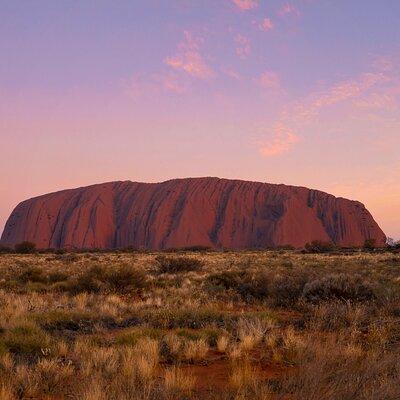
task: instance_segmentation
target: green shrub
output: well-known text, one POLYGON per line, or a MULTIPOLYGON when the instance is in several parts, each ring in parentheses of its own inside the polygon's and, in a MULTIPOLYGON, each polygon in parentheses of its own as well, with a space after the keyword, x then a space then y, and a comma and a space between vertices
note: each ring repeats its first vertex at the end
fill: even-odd
POLYGON ((25 324, 23 325, 17 326, 7 331, 2 340, 7 349, 14 354, 24 356, 42 356, 51 345, 49 337, 40 328, 33 324, 25 324))
POLYGON ((308 327, 317 331, 326 331, 333 332, 352 327, 356 328, 359 330, 364 330, 368 325, 368 318, 371 314, 371 310, 368 310, 366 306, 362 304, 354 304, 350 302, 346 302, 335 300, 333 301, 321 303, 317 305, 313 305, 310 310, 310 314, 307 319, 307 323, 308 327))
POLYGON ((13 252, 13 250, 11 248, 0 244, 0 254, 8 254, 13 252))
POLYGON ((156 261, 158 265, 158 269, 160 273, 179 273, 183 272, 196 271, 200 270, 203 266, 203 262, 197 258, 189 257, 177 257, 157 256, 156 261))
POLYGON ((245 271, 233 271, 231 272, 224 272, 211 275, 207 278, 207 283, 213 288, 220 288, 226 290, 233 289, 245 300, 249 301, 252 299, 256 299, 261 300, 267 298, 269 293, 269 280, 265 273, 261 273, 251 274, 245 271))
POLYGON ((309 273, 302 271, 295 271, 282 275, 269 273, 265 271, 260 271, 253 273, 245 271, 239 271, 237 272, 224 272, 210 275, 207 279, 207 283, 209 291, 215 291, 216 287, 222 290, 233 290, 237 292, 244 301, 251 302, 255 300, 262 301, 267 301, 276 306, 284 306, 293 305, 302 297, 303 289, 310 278, 309 273))
POLYGON ((192 252, 208 252, 213 251, 212 247, 206 246, 198 245, 196 246, 189 246, 182 248, 183 251, 192 252))
POLYGON ((163 335, 163 331, 159 329, 151 328, 141 328, 128 332, 123 332, 117 335, 114 342, 118 345, 129 346, 135 346, 139 339, 144 338, 150 338, 156 340, 161 339, 163 335))
POLYGON ((371 239, 366 239, 364 243, 363 248, 370 251, 375 249, 376 247, 376 241, 377 240, 369 238, 371 239))
POLYGON ((220 288, 224 290, 233 289, 237 291, 242 282, 245 278, 246 272, 242 271, 238 272, 234 271, 223 271, 225 272, 212 274, 207 277, 206 281, 209 286, 214 287, 220 288))
POLYGON ((305 250, 309 253, 327 253, 335 250, 336 246, 331 242, 327 242, 316 240, 309 243, 308 242, 305 246, 305 250))
POLYGON ((225 313, 206 308, 202 309, 179 309, 175 310, 169 309, 163 309, 144 312, 139 316, 140 323, 148 324, 149 326, 160 329, 177 329, 181 328, 200 329, 212 326, 217 327, 224 327, 228 322, 229 324, 230 316, 225 313))
POLYGON ((36 266, 30 266, 23 270, 19 275, 17 279, 22 283, 35 282, 42 283, 46 283, 48 280, 47 276, 44 273, 42 269, 36 266))
POLYGON ((73 253, 67 253, 63 252, 61 253, 56 253, 56 259, 63 262, 68 263, 72 263, 78 261, 80 258, 77 254, 73 253))
POLYGON ((58 310, 47 312, 34 314, 33 317, 36 323, 40 325, 44 329, 48 331, 61 331, 66 330, 76 332, 80 332, 89 333, 93 331, 95 323, 100 321, 97 316, 88 313, 75 311, 68 311, 58 310))
POLYGON ((15 251, 20 254, 31 254, 36 252, 36 244, 28 241, 25 241, 15 245, 15 251))
POLYGON ((338 299, 336 300, 353 301, 366 301, 375 299, 376 297, 374 289, 372 285, 361 277, 356 275, 344 274, 332 274, 312 281, 304 285, 303 295, 304 299, 311 302, 315 302, 338 299))
POLYGON ((67 273, 60 271, 54 271, 56 272, 51 272, 48 276, 48 281, 51 283, 56 283, 66 281, 68 278, 69 277, 67 273))
POLYGON ((302 296, 304 288, 310 278, 307 273, 300 271, 299 273, 295 273, 284 276, 274 276, 274 278, 271 282, 269 286, 269 294, 271 302, 276 306, 283 307, 293 306, 299 301, 302 296))
POLYGON ((133 290, 142 289, 147 286, 147 278, 145 272, 127 265, 105 268, 98 265, 95 265, 70 282, 66 289, 70 292, 76 294, 84 292, 91 293, 97 293, 101 292, 108 293, 126 293, 133 290))
POLYGON ((105 273, 105 269, 99 266, 93 266, 88 270, 84 271, 80 276, 76 278, 75 282, 70 282, 69 291, 75 294, 84 292, 89 293, 96 293, 100 292, 102 283, 104 279, 105 273))
POLYGON ((118 267, 114 268, 107 272, 106 277, 106 282, 110 287, 111 291, 122 292, 126 292, 130 290, 137 289, 141 289, 145 287, 147 283, 147 278, 145 272, 141 270, 131 267, 127 265, 123 265, 118 267))

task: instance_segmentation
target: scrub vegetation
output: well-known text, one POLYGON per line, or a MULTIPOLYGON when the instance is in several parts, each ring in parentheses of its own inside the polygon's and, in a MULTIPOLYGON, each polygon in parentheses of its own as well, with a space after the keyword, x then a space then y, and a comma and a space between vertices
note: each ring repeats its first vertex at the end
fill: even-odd
POLYGON ((314 243, 304 252, 287 249, 264 251, 211 252, 206 249, 156 253, 131 251, 103 253, 31 253, 31 248, 25 244, 18 254, 5 252, 0 255, 0 398, 5 400, 24 399, 81 399, 85 400, 138 399, 242 399, 289 399, 326 400, 361 399, 392 400, 400 398, 400 253, 367 249, 346 252, 314 243))

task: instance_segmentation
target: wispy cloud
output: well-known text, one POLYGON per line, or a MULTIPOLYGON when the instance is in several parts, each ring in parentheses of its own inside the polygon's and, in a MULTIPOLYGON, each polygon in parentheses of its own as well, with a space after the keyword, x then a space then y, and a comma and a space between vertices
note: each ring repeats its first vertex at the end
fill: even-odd
MULTIPOLYGON (((264 156, 273 156, 286 152, 301 139, 301 135, 308 131, 310 127, 317 126, 321 118, 328 116, 341 115, 351 109, 353 117, 356 109, 366 108, 368 112, 366 118, 373 120, 372 110, 396 110, 399 106, 396 98, 400 93, 400 86, 388 63, 384 62, 370 71, 361 74, 357 77, 341 81, 325 88, 315 91, 304 98, 285 106, 276 122, 261 134, 262 140, 258 142, 259 150, 264 156)), ((279 79, 273 72, 265 71, 258 81, 261 86, 269 88, 279 86, 279 79)))
POLYGON ((262 22, 259 25, 259 29, 265 32, 272 30, 274 27, 274 25, 271 19, 269 18, 264 18, 262 22))
POLYGON ((291 15, 296 16, 300 16, 300 12, 297 8, 297 7, 290 3, 285 3, 281 8, 278 13, 281 17, 291 15))
POLYGON ((242 78, 240 74, 234 69, 230 67, 224 67, 223 66, 222 71, 224 74, 232 79, 237 80, 241 80, 242 78))
POLYGON ((304 121, 309 121, 318 116, 321 110, 345 101, 348 100, 361 98, 368 90, 380 83, 387 82, 388 78, 383 72, 368 72, 362 74, 359 78, 342 81, 324 90, 312 94, 306 98, 296 103, 288 113, 291 113, 296 119, 304 121))
POLYGON ((266 89, 278 89, 282 86, 281 85, 280 79, 279 74, 273 71, 264 71, 258 80, 259 85, 263 88, 266 89))
POLYGON ((268 132, 262 133, 258 143, 259 150, 262 155, 267 157, 276 156, 284 153, 290 150, 292 146, 300 141, 300 138, 292 131, 281 123, 276 123, 272 130, 272 134, 268 132))
POLYGON ((178 45, 178 54, 165 58, 165 64, 174 69, 180 71, 182 71, 191 76, 199 79, 206 80, 215 76, 215 72, 213 70, 206 62, 203 56, 200 52, 200 47, 201 39, 195 39, 190 32, 186 31, 184 33, 184 40, 178 45))
POLYGON ((235 36, 235 42, 237 46, 236 49, 236 53, 241 59, 245 59, 250 55, 251 51, 251 44, 249 39, 245 36, 241 34, 239 34, 235 36))
POLYGON ((232 0, 235 5, 241 10, 243 11, 247 11, 258 7, 258 0, 232 0))
POLYGON ((159 95, 162 93, 170 93, 180 95, 186 92, 188 88, 188 83, 173 72, 162 73, 144 74, 135 74, 128 82, 125 86, 129 95, 134 98, 151 97, 155 95, 159 95))

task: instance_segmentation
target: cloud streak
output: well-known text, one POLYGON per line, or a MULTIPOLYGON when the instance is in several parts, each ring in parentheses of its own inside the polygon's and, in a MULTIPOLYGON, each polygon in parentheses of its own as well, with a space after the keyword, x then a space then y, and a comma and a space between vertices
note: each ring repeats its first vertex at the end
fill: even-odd
POLYGON ((273 128, 273 132, 272 136, 267 134, 266 137, 259 140, 258 143, 260 153, 264 156, 269 157, 280 155, 289 151, 291 147, 300 141, 300 138, 292 131, 281 123, 277 122, 273 128))
POLYGON ((262 31, 266 32, 272 30, 274 27, 274 25, 271 19, 269 18, 264 18, 262 22, 259 25, 259 29, 262 31))
MULTIPOLYGON (((388 63, 381 63, 380 68, 360 74, 358 77, 341 81, 326 88, 316 91, 308 96, 285 107, 282 111, 277 121, 262 135, 263 139, 258 143, 260 153, 265 156, 275 156, 286 152, 301 140, 301 133, 306 131, 310 125, 315 125, 326 112, 342 114, 344 110, 366 109, 367 111, 380 110, 396 110, 398 103, 396 97, 400 92, 400 88, 395 77, 390 74, 392 70, 388 67, 388 63), (345 104, 345 108, 334 108, 345 104)), ((279 78, 274 72, 265 71, 258 80, 260 86, 267 88, 279 88, 279 78)))
POLYGON ((280 89, 281 85, 280 78, 279 76, 276 72, 272 71, 264 71, 261 75, 258 81, 259 84, 262 88, 267 89, 280 89))
POLYGON ((201 40, 195 39, 190 32, 186 31, 184 33, 184 40, 178 45, 178 54, 165 58, 165 64, 174 70, 181 71, 195 78, 203 80, 207 80, 214 77, 215 73, 211 67, 206 62, 203 56, 200 52, 200 44, 201 40))
POLYGON ((248 38, 241 34, 239 34, 235 36, 235 42, 237 46, 236 49, 236 53, 240 59, 245 59, 250 55, 251 51, 251 44, 248 38))
POLYGON ((233 2, 240 10, 245 11, 246 11, 257 8, 258 6, 258 0, 232 0, 233 2))
POLYGON ((285 3, 281 8, 278 13, 281 17, 293 15, 294 16, 300 16, 300 12, 293 4, 289 3, 285 3))

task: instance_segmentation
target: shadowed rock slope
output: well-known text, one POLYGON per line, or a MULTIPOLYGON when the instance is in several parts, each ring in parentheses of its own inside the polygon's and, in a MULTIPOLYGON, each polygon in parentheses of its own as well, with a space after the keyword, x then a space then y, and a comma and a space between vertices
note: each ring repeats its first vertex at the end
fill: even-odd
POLYGON ((373 238, 382 246, 386 237, 371 215, 361 203, 333 196, 322 192, 301 187, 212 178, 189 178, 172 180, 160 183, 114 182, 67 190, 41 196, 19 203, 7 221, 2 237, 2 243, 11 246, 26 240, 34 242, 40 248, 120 248, 130 246, 139 248, 158 249, 199 245, 230 248, 255 248, 280 245, 291 245, 299 247, 312 240, 330 241, 343 246, 360 246, 367 239, 373 238))

